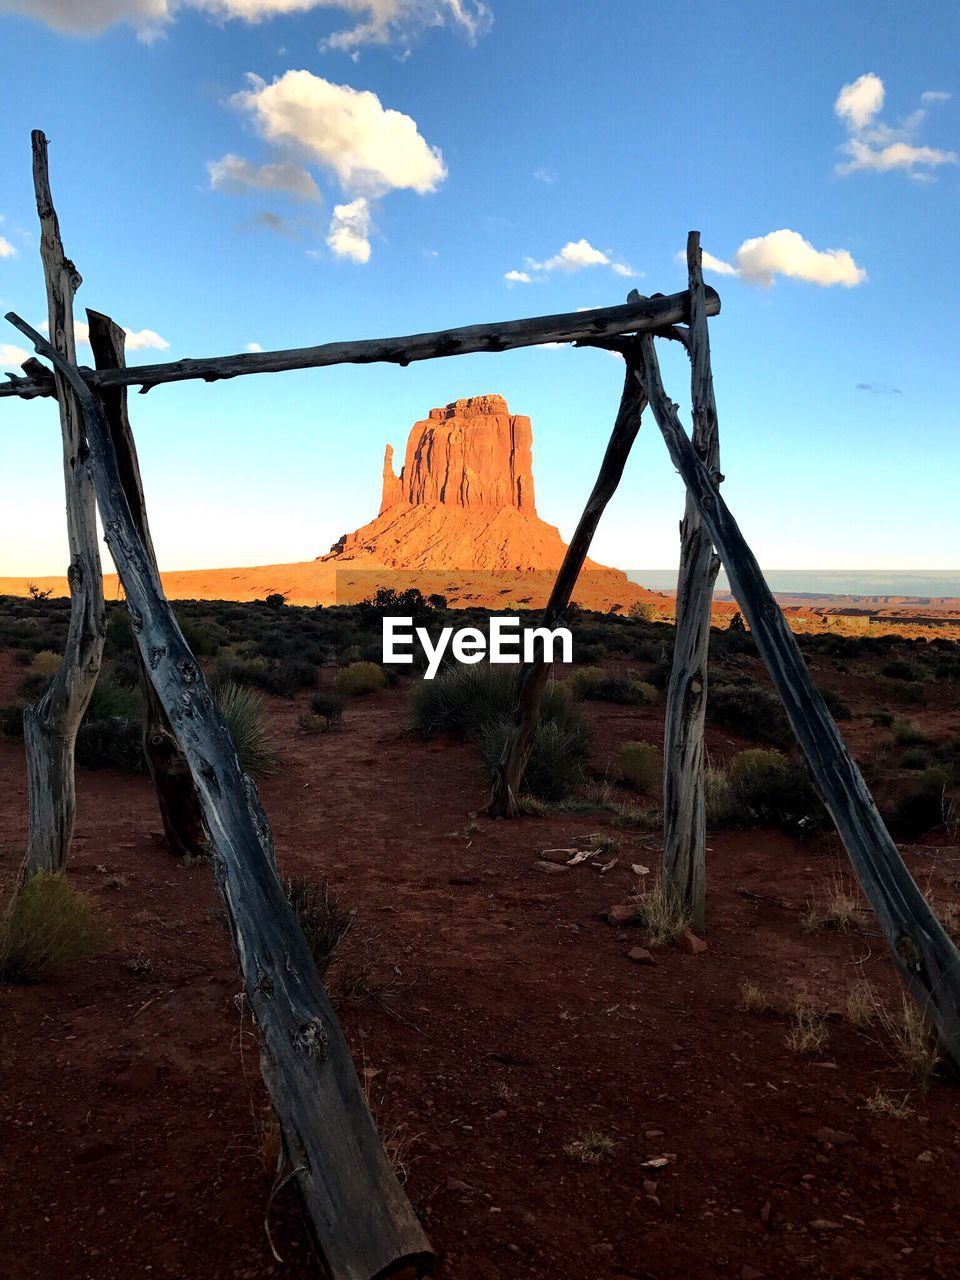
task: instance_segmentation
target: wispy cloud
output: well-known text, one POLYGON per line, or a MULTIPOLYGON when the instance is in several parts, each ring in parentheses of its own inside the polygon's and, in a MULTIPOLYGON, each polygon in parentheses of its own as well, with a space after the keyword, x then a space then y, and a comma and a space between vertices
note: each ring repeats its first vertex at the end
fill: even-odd
POLYGON ((538 167, 533 174, 534 179, 545 184, 550 185, 554 184, 557 180, 557 173, 549 168, 543 167, 538 167))
POLYGON ((902 390, 898 387, 886 384, 874 382, 862 382, 855 385, 857 390, 873 394, 884 395, 903 395, 902 390))
MULTIPOLYGON (((845 159, 834 167, 840 177, 861 171, 883 172, 902 171, 915 180, 925 182, 933 181, 933 171, 941 166, 958 162, 958 153, 919 143, 918 133, 928 114, 924 106, 914 111, 897 126, 890 126, 879 118, 885 102, 885 85, 878 75, 871 72, 842 87, 834 103, 834 112, 846 127, 849 137, 839 148, 845 159)), ((951 96, 943 91, 929 90, 922 94, 921 100, 926 106, 945 101, 951 96)))
POLYGON ((285 194, 299 201, 320 201, 322 197, 314 179, 306 170, 291 162, 270 163, 258 166, 235 154, 228 153, 219 160, 206 162, 211 189, 231 194, 241 194, 253 191, 269 191, 285 194))
POLYGON ((248 342, 245 347, 245 351, 249 353, 261 353, 264 349, 260 343, 256 342, 248 342))
POLYGON ((205 11, 215 21, 239 20, 252 25, 288 15, 323 10, 338 10, 354 19, 354 25, 321 40, 321 49, 341 50, 355 57, 362 46, 399 44, 406 52, 427 28, 450 27, 472 44, 492 27, 493 12, 485 0, 88 0, 0 0, 0 12, 9 11, 32 17, 62 34, 84 36, 95 35, 118 23, 132 27, 140 39, 149 42, 160 37, 182 9, 205 11))
POLYGON ((15 345, 7 343, 0 343, 0 366, 15 366, 19 368, 28 358, 30 353, 23 349, 15 345))
MULTIPOLYGON (((745 283, 770 287, 778 276, 800 280, 826 287, 837 285, 853 287, 867 279, 867 272, 855 262, 849 251, 842 249, 818 250, 797 232, 789 229, 780 229, 763 236, 745 240, 736 252, 731 263, 704 251, 702 257, 704 270, 717 274, 741 278, 745 283)), ((676 255, 677 262, 686 263, 686 256, 681 252, 676 255)))
POLYGON ((595 248, 584 237, 577 241, 569 241, 554 255, 542 261, 531 258, 524 258, 524 270, 513 270, 506 272, 504 278, 509 284, 520 283, 526 284, 543 282, 549 274, 556 272, 570 273, 593 267, 606 267, 622 277, 632 278, 641 274, 626 263, 614 260, 610 253, 595 248))
POLYGON ((5 258, 15 256, 17 251, 13 245, 4 237, 0 235, 0 258, 5 258))

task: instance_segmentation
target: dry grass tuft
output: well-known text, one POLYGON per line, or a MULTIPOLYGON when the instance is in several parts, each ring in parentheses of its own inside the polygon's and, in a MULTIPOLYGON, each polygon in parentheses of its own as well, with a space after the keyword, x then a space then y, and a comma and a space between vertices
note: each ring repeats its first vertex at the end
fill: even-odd
POLYGON ((793 1024, 786 1038, 786 1044, 792 1051, 801 1054, 810 1054, 818 1052, 824 1047, 828 1039, 828 1032, 824 1015, 803 1001, 797 1001, 790 1010, 790 1018, 793 1024))
POLYGON ((650 945, 663 945, 670 942, 691 924, 691 914, 681 897, 658 881, 654 886, 633 896, 630 900, 637 912, 636 921, 650 945))
POLYGON ((897 1060, 918 1084, 926 1086, 934 1075, 941 1057, 938 1039, 932 1025, 911 997, 904 993, 901 998, 900 1008, 891 1009, 878 1001, 876 1005, 876 1020, 897 1060))
POLYGON ((571 1159, 585 1163, 596 1164, 601 1162, 611 1154, 616 1145, 613 1139, 607 1135, 595 1130, 585 1130, 575 1139, 564 1145, 563 1152, 571 1159))
POLYGON ((762 1015, 777 1012, 777 1003, 761 988, 748 980, 740 983, 740 1007, 751 1014, 762 1015))
POLYGON ((62 874, 38 873, 11 893, 0 916, 0 981, 30 983, 56 977, 72 964, 88 959, 102 951, 109 942, 109 930, 89 900, 74 889, 62 874))
POLYGON ((870 1027, 877 1019, 877 998, 874 989, 868 981, 859 981, 848 991, 845 1003, 844 1010, 846 1021, 852 1026, 861 1030, 870 1027))
POLYGON ((878 1085, 873 1095, 868 1098, 865 1103, 866 1109, 875 1115, 886 1115, 892 1118, 903 1120, 910 1118, 914 1113, 914 1109, 908 1105, 909 1094, 905 1093, 898 1099, 893 1095, 885 1091, 878 1085))
POLYGON ((816 931, 822 929, 831 929, 844 934, 861 926, 863 917, 861 903, 855 889, 849 885, 841 874, 837 873, 822 899, 809 904, 808 909, 802 920, 803 927, 808 931, 816 931))

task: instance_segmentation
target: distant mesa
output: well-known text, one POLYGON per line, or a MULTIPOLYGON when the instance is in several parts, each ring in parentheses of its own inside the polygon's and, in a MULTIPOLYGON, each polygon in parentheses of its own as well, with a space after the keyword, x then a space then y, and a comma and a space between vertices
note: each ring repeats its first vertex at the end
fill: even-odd
MULTIPOLYGON (((385 448, 379 514, 373 521, 340 538, 321 562, 338 566, 343 581, 348 570, 376 572, 383 568, 402 575, 425 575, 424 585, 463 602, 496 605, 506 596, 532 605, 544 603, 567 548, 557 528, 542 520, 536 513, 532 455, 532 426, 528 416, 511 414, 504 397, 490 394, 461 399, 431 411, 411 428, 399 474, 395 472, 392 445, 385 448)), ((587 561, 576 598, 587 607, 603 608, 649 598, 652 594, 632 584, 624 573, 587 561)))

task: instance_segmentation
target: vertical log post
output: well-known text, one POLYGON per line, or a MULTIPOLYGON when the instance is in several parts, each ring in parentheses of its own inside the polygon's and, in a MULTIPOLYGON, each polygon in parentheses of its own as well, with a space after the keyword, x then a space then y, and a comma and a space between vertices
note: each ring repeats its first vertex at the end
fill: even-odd
POLYGON ((808 671, 796 641, 765 580, 755 558, 719 492, 715 481, 680 424, 677 408, 665 395, 652 336, 644 335, 639 340, 646 394, 674 465, 679 472, 722 559, 735 598, 749 624, 758 649, 770 673, 814 783, 834 821, 861 886, 876 915, 895 964, 925 1014, 935 1023, 946 1054, 960 1067, 960 954, 938 921, 901 858, 859 770, 808 671))
MULTIPOLYGON (((147 765, 156 793, 162 822, 169 850, 176 855, 202 856, 209 851, 200 806, 187 763, 170 728, 166 715, 146 672, 139 650, 135 647, 145 711, 142 744, 147 765)), ((109 429, 124 492, 135 525, 156 572, 157 562, 149 527, 135 442, 129 420, 126 387, 110 387, 101 392, 100 399, 109 429)), ((125 332, 109 316, 88 309, 89 338, 97 369, 125 368, 125 332)))
MULTIPOLYGON (((29 808, 28 845, 23 875, 30 876, 39 871, 61 872, 65 869, 74 827, 76 803, 74 760, 76 736, 93 692, 101 665, 105 625, 103 586, 96 525, 96 505, 80 408, 67 382, 59 372, 55 376, 61 426, 69 555, 70 619, 62 664, 42 697, 24 711, 24 738, 27 763, 29 808)), ((32 132, 34 186, 41 231, 41 256, 46 286, 50 340, 58 352, 72 364, 76 359, 72 299, 82 280, 73 263, 65 257, 49 183, 46 136, 40 131, 32 132)))
MULTIPOLYGON (((667 693, 664 728, 664 841, 661 875, 664 890, 684 904, 698 933, 705 925, 705 858, 706 824, 704 770, 704 724, 706 704, 709 636, 713 591, 720 562, 692 496, 687 493, 681 531, 681 550, 677 592, 675 649, 667 693)), ((712 379, 699 233, 691 230, 687 244, 690 303, 689 345, 693 416, 693 448, 719 484, 719 437, 712 379)))
POLYGON ((284 1147, 332 1280, 411 1280, 427 1271, 433 1259, 429 1244, 392 1169, 369 1112, 343 1033, 317 972, 314 960, 274 868, 272 832, 252 781, 242 771, 226 723, 183 636, 129 506, 101 404, 76 367, 12 312, 7 317, 70 384, 80 403, 104 534, 125 592, 134 635, 150 679, 191 770, 210 838, 215 879, 224 905, 249 1004, 261 1034, 261 1070, 280 1125, 284 1147))
MULTIPOLYGON (((569 604, 599 521, 609 501, 619 485, 628 456, 639 429, 645 398, 635 375, 635 356, 628 343, 624 349, 627 371, 619 409, 596 481, 566 552, 541 620, 541 625, 550 628, 557 626, 569 604)), ((541 696, 549 674, 549 665, 542 659, 520 665, 516 683, 514 721, 498 764, 487 812, 494 816, 515 817, 519 814, 519 793, 538 725, 541 696)), ((639 299, 635 292, 629 300, 639 299)))

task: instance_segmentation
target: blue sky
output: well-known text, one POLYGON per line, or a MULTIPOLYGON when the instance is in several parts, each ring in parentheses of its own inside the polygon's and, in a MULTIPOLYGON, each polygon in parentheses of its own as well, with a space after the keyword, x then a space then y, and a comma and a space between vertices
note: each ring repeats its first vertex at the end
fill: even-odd
MULTIPOLYGON (((662 3, 646 0, 152 0, 0 0, 0 302, 37 324, 45 314, 30 170, 30 129, 49 134, 52 183, 66 246, 85 279, 76 304, 107 311, 133 333, 131 362, 376 336, 623 302, 627 291, 674 292, 686 282, 675 256, 691 227, 700 229, 724 310, 711 325, 727 501, 766 567, 960 568, 960 437, 955 386, 960 272, 953 249, 960 184, 959 18, 955 3, 662 3)), ((402 447, 412 422, 455 397, 496 391, 533 420, 538 512, 569 536, 597 469, 622 386, 622 364, 603 352, 545 349, 386 368, 342 368, 159 388, 131 405, 161 567, 180 568, 308 560, 376 513, 384 443, 402 447)), ((0 574, 58 574, 67 561, 55 406, 0 401, 0 574)), ((683 494, 652 419, 646 419, 622 486, 595 539, 595 558, 627 568, 675 564, 683 494)), ((689 375, 676 348, 661 353, 670 393, 685 407, 689 375)), ((13 369, 20 335, 0 332, 0 367, 13 369)))

